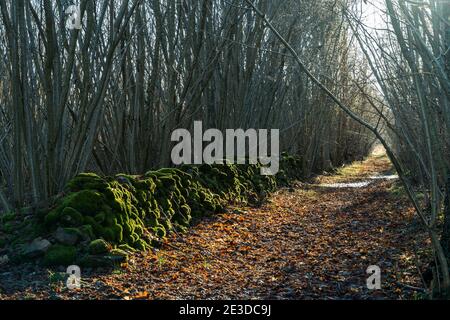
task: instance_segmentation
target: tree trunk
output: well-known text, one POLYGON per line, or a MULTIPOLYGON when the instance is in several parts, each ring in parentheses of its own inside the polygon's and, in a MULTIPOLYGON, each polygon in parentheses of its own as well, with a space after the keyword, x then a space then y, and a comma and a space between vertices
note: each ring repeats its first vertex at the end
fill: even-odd
POLYGON ((440 241, 446 257, 449 262, 450 260, 450 174, 448 174, 447 179, 445 192, 446 192, 444 204, 444 223, 441 237, 440 241))

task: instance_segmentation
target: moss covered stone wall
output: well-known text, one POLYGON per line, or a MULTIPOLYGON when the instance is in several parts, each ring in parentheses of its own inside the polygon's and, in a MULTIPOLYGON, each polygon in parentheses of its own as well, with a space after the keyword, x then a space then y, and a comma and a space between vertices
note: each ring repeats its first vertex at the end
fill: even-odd
POLYGON ((218 165, 183 166, 176 168, 167 168, 148 172, 141 176, 121 174, 112 177, 101 177, 92 173, 84 173, 77 176, 68 183, 64 197, 60 198, 51 210, 42 217, 46 232, 53 234, 58 231, 57 239, 46 253, 42 261, 48 265, 66 265, 73 263, 84 265, 102 265, 122 261, 130 251, 147 249, 156 245, 172 230, 185 231, 193 219, 223 211, 229 202, 236 202, 244 204, 261 201, 265 196, 281 185, 285 185, 301 176, 300 159, 284 154, 281 161, 281 171, 275 176, 260 176, 260 165, 236 165, 232 164, 218 165))

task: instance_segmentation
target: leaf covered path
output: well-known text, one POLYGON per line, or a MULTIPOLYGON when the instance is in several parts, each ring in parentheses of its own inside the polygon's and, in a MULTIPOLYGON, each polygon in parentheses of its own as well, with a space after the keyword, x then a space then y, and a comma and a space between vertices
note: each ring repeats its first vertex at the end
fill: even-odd
POLYGON ((422 286, 417 267, 418 262, 414 253, 414 246, 424 247, 425 237, 416 225, 413 211, 405 199, 392 192, 393 180, 373 180, 368 186, 360 188, 340 188, 320 187, 325 183, 360 181, 375 174, 387 171, 391 167, 385 156, 379 155, 343 169, 340 174, 319 177, 312 184, 302 184, 294 188, 281 190, 272 196, 267 203, 258 208, 230 209, 228 213, 204 219, 190 229, 187 234, 171 236, 159 250, 133 256, 127 265, 112 273, 83 273, 83 288, 76 292, 67 290, 62 283, 58 285, 43 282, 37 286, 30 286, 11 292, 7 296, 42 298, 54 297, 66 299, 244 299, 398 299, 413 298, 422 286), (366 270, 369 265, 379 265, 382 273, 382 290, 371 291, 366 288, 366 270))

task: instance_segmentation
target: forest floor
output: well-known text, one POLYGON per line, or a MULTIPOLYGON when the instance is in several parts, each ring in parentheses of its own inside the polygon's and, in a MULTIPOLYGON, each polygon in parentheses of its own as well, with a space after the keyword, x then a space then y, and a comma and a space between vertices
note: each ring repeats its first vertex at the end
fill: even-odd
POLYGON ((390 174, 391 166, 384 153, 376 153, 365 160, 345 167, 332 174, 317 177, 308 183, 299 183, 296 187, 283 189, 272 195, 260 208, 230 208, 227 213, 202 219, 184 235, 173 234, 160 249, 134 255, 119 269, 113 271, 101 270, 82 270, 82 288, 76 291, 68 290, 57 275, 65 270, 50 270, 30 265, 10 270, 6 266, 0 267, 0 299, 411 299, 419 297, 423 287, 419 271, 426 262, 418 260, 430 245, 407 200, 399 190, 398 182, 391 177, 373 176, 390 174), (367 269, 372 264, 381 268, 381 290, 369 290, 366 285, 367 269))

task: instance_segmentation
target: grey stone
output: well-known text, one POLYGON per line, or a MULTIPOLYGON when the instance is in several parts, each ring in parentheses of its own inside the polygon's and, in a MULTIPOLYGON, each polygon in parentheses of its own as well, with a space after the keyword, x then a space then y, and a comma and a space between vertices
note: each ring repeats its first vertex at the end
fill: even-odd
POLYGON ((75 245, 78 240, 78 235, 74 232, 70 232, 60 227, 56 230, 56 231, 54 235, 55 239, 60 243, 66 245, 75 245))
POLYGON ((8 255, 2 255, 4 256, 0 256, 0 266, 8 263, 9 262, 9 258, 8 255))
POLYGON ((36 257, 45 254, 52 244, 47 240, 39 237, 39 238, 34 239, 28 246, 27 245, 24 251, 24 254, 29 257, 36 257))

